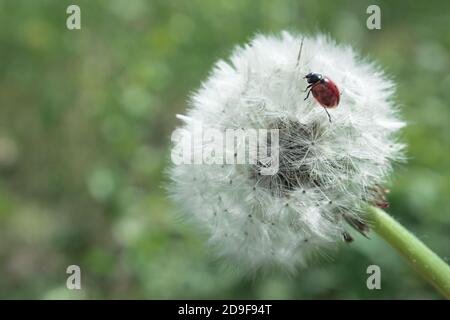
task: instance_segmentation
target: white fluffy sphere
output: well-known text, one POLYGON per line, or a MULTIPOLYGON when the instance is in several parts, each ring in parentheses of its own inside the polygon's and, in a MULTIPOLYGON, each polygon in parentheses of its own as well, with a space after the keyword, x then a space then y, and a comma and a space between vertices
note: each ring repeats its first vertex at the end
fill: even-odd
MULTIPOLYGON (((399 118, 392 100, 393 83, 373 64, 360 59, 350 47, 340 46, 323 36, 312 37, 294 36, 284 31, 280 36, 256 36, 249 44, 235 49, 228 62, 218 61, 208 79, 193 96, 186 116, 182 116, 181 136, 193 133, 200 129, 213 128, 223 132, 227 129, 254 128, 279 129, 279 171, 273 175, 259 175, 257 166, 248 164, 178 164, 171 167, 171 195, 189 217, 210 235, 210 242, 218 255, 247 270, 253 270, 268 266, 280 266, 290 270, 306 265, 310 257, 345 240, 350 241, 346 222, 364 233, 362 203, 379 201, 379 190, 392 169, 392 162, 401 159, 403 146, 396 140, 396 132, 405 125, 399 118), (307 83, 303 77, 310 72, 320 73, 332 80, 342 93, 338 107, 329 110, 331 123, 324 110, 312 96, 305 100, 307 83), (298 62, 299 50, 303 39, 301 58, 298 62)), ((173 150, 179 150, 187 140, 179 139, 173 150)), ((208 141, 204 145, 220 142, 208 141)))

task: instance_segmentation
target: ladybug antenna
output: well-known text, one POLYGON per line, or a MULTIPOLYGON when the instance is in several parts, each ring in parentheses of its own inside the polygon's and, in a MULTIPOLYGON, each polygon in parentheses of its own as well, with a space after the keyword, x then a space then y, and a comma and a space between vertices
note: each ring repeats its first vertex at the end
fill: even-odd
POLYGON ((298 68, 300 60, 303 46, 304 37, 302 37, 300 47, 297 58, 296 68, 297 66, 298 68))

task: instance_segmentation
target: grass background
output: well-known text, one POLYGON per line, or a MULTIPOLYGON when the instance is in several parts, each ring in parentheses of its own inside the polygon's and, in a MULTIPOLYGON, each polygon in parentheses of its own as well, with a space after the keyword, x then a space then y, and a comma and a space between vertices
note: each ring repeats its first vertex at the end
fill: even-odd
POLYGON ((405 298, 440 298, 380 238, 360 239, 342 249, 333 260, 302 271, 298 275, 272 274, 245 279, 223 268, 204 247, 205 237, 191 226, 180 222, 164 191, 165 177, 163 171, 168 164, 170 135, 177 123, 174 115, 185 110, 187 97, 207 75, 214 61, 227 56, 235 44, 242 44, 257 32, 274 33, 284 30, 327 33, 341 42, 351 44, 364 54, 379 61, 398 84, 397 100, 409 125, 403 134, 408 145, 409 164, 399 167, 392 180, 389 211, 447 261, 450 256, 450 159, 449 155, 450 129, 450 35, 449 31, 450 1, 254 1, 220 0, 211 1, 123 0, 46 1, 0 0, 0 298, 252 298, 297 299, 328 298, 352 299, 405 298), (66 8, 70 3, 81 6, 82 30, 73 32, 66 29, 66 8), (80 265, 82 272, 82 291, 66 290, 66 267, 72 264, 80 265), (382 273, 382 290, 369 291, 366 287, 366 267, 372 264, 380 265, 382 273), (382 30, 366 29, 366 9, 371 3, 381 6, 382 30))

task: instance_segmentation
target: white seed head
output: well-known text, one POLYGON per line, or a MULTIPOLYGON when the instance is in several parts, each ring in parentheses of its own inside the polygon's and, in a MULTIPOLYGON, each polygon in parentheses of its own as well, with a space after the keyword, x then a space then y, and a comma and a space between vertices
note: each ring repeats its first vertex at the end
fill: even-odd
MULTIPOLYGON (((396 140, 396 132, 405 125, 399 118, 393 100, 394 85, 375 64, 362 60, 349 46, 340 46, 324 36, 310 37, 283 32, 280 36, 257 36, 245 46, 235 48, 228 62, 218 61, 209 77, 192 97, 187 115, 182 117, 181 136, 191 134, 201 129, 212 128, 220 130, 247 128, 279 129, 279 171, 273 175, 260 175, 258 165, 250 164, 188 164, 172 165, 170 172, 171 182, 170 194, 190 218, 210 235, 210 241, 218 255, 249 271, 268 266, 279 266, 291 271, 307 264, 311 257, 319 255, 323 249, 333 248, 346 237, 346 221, 351 221, 353 226, 363 224, 362 207, 363 202, 376 202, 379 186, 384 183, 392 169, 392 162, 402 159, 403 145, 396 140), (312 96, 305 100, 307 83, 303 76, 311 72, 319 73, 331 79, 339 88, 341 95, 339 105, 329 110, 331 122, 324 110, 312 96), (302 47, 300 61, 299 54, 301 43, 302 47)), ((223 141, 203 142, 203 146, 222 148, 223 141)))

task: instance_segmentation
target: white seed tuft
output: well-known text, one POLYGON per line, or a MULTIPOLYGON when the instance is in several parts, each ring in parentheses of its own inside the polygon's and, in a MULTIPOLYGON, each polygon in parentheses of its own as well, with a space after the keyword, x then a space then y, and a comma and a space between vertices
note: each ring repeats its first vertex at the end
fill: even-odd
POLYGON ((232 264, 241 266, 244 270, 251 271, 268 266, 279 266, 291 271, 307 264, 310 258, 348 238, 346 221, 357 227, 364 224, 361 209, 364 201, 376 202, 378 191, 392 170, 392 162, 403 159, 403 145, 396 140, 396 133, 405 125, 399 118, 393 102, 394 85, 377 66, 358 57, 350 47, 338 45, 324 36, 311 37, 295 36, 284 31, 279 37, 258 35, 249 44, 235 49, 228 62, 218 61, 209 77, 192 97, 187 115, 183 116, 182 135, 192 133, 201 128, 214 128, 223 132, 227 129, 254 128, 279 129, 279 172, 274 175, 258 175, 257 165, 184 164, 172 165, 170 194, 192 220, 207 232, 218 256, 230 259, 232 264), (340 103, 336 108, 328 110, 331 116, 331 123, 324 110, 312 96, 304 102, 306 82, 304 76, 311 72, 320 73, 334 81, 341 92, 340 103), (303 39, 300 62, 297 56, 303 39))

